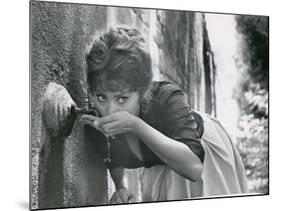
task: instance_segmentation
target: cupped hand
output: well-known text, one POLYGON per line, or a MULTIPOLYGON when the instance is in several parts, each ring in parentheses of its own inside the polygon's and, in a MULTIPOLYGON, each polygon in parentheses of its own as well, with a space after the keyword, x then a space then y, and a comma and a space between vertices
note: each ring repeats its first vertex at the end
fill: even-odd
POLYGON ((102 118, 96 120, 96 125, 100 128, 107 134, 111 135, 112 136, 120 134, 129 133, 134 133, 137 129, 139 118, 136 116, 126 111, 119 111, 103 117, 100 117, 102 118))
POLYGON ((133 132, 137 129, 138 117, 135 116, 126 111, 119 111, 103 117, 96 117, 92 115, 85 115, 81 116, 80 121, 85 124, 95 128, 103 133, 104 135, 109 136, 113 136, 120 134, 126 133, 133 132))
POLYGON ((105 134, 105 130, 104 132, 103 129, 99 127, 98 122, 98 121, 100 118, 101 117, 97 117, 93 115, 85 114, 80 117, 80 122, 84 124, 84 125, 88 125, 88 126, 96 128, 98 130, 106 135, 108 134, 105 134))
POLYGON ((130 192, 126 189, 128 188, 122 188, 118 190, 112 195, 112 196, 110 200, 110 204, 114 204, 127 203, 132 203, 136 202, 135 196, 130 192))

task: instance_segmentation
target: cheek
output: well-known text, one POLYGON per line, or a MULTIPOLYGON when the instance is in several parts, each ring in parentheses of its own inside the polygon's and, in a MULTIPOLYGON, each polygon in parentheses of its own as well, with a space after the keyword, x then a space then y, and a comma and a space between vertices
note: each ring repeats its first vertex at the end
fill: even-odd
POLYGON ((136 116, 139 116, 140 109, 140 105, 138 101, 133 101, 135 102, 132 102, 126 106, 126 110, 130 113, 136 116))
POLYGON ((94 100, 94 104, 95 110, 96 108, 99 113, 100 114, 102 115, 100 116, 104 116, 105 114, 105 107, 100 104, 95 98, 94 100))

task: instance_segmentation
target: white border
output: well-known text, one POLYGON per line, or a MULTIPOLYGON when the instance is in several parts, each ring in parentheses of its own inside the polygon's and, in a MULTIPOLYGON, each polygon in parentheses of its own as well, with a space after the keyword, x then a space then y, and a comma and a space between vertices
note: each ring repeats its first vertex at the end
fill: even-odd
MULTIPOLYGON (((6 1, 1 2, 1 9, 0 13, 1 27, 0 37, 1 43, 0 47, 1 55, 1 77, 0 88, 1 92, 0 115, 1 120, 0 157, 0 164, 1 170, 0 177, 0 197, 1 201, 0 210, 27 210, 29 195, 29 105, 29 57, 28 53, 29 45, 29 4, 28 0, 22 0, 6 1)), ((203 11, 266 15, 270 15, 270 103, 270 174, 270 196, 262 196, 204 200, 173 202, 157 203, 133 205, 109 206, 89 208, 67 209, 68 210, 114 210, 119 211, 151 209, 158 210, 190 210, 194 211, 203 210, 263 210, 271 210, 274 206, 278 206, 280 182, 280 167, 278 154, 281 150, 278 129, 280 113, 280 97, 278 84, 279 84, 281 68, 277 68, 279 64, 280 46, 280 8, 277 3, 279 1, 241 0, 230 0, 226 1, 220 0, 194 0, 190 1, 184 0, 163 0, 159 1, 143 0, 136 0, 132 1, 124 0, 66 0, 69 2, 114 5, 139 6, 144 7, 193 10, 203 11)))

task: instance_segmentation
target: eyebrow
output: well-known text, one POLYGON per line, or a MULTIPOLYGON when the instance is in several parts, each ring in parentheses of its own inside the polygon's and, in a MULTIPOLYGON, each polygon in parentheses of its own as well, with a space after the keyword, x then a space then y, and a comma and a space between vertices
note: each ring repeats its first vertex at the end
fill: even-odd
MULTIPOLYGON (((126 91, 123 91, 113 96, 115 97, 119 97, 130 93, 130 91, 128 90, 124 90, 126 91)), ((105 95, 106 91, 96 90, 95 91, 96 94, 100 94, 105 95)))
POLYGON ((118 97, 128 94, 128 92, 123 92, 119 94, 114 97, 118 97))

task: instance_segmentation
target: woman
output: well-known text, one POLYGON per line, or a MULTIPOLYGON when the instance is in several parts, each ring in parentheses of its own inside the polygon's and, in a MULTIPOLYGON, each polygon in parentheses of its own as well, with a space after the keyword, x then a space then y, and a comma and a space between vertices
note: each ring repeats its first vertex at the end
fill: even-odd
POLYGON ((152 75, 150 55, 145 48, 145 42, 140 33, 133 29, 118 28, 110 30, 95 40, 87 57, 87 66, 89 90, 92 95, 93 103, 100 116, 96 117, 89 115, 82 116, 81 121, 88 126, 96 142, 98 151, 108 158, 106 164, 110 171, 117 190, 113 197, 113 201, 130 202, 132 196, 126 192, 123 176, 124 168, 132 168, 145 167, 142 176, 142 193, 144 201, 179 199, 190 197, 243 193, 247 191, 246 179, 243 165, 238 153, 227 134, 218 121, 209 116, 198 114, 185 104, 183 92, 179 88, 168 82, 152 82, 152 75), (107 147, 105 137, 112 137, 107 140, 107 147))
POLYGON ((128 192, 124 179, 124 168, 135 168, 144 167, 141 177, 143 201, 167 200, 241 193, 247 192, 246 178, 243 165, 238 153, 227 134, 218 121, 209 116, 196 113, 185 103, 184 94, 178 87, 166 81, 158 82, 152 82, 152 72, 150 55, 145 47, 145 42, 140 33, 134 29, 119 28, 110 30, 94 40, 93 44, 86 58, 90 101, 97 111, 99 116, 89 115, 82 115, 80 119, 86 126, 96 145, 96 149, 105 159, 106 165, 109 169, 116 188, 110 203, 125 203, 134 201, 133 195, 128 192))

